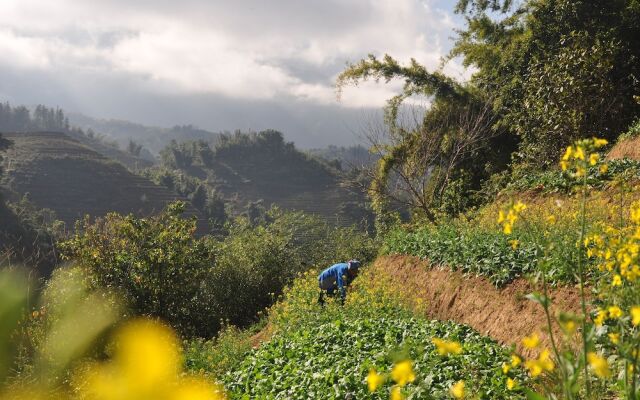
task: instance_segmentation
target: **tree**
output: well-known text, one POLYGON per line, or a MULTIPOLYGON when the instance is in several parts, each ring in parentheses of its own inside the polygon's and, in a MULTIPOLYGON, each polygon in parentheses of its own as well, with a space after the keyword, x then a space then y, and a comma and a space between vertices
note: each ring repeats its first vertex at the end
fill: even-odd
POLYGON ((460 0, 456 10, 467 18, 467 27, 458 32, 459 37, 450 57, 463 56, 465 65, 478 68, 471 82, 488 93, 495 93, 494 108, 500 115, 499 124, 517 134, 522 139, 517 158, 529 165, 548 165, 565 146, 578 139, 597 135, 612 141, 632 123, 640 111, 632 98, 640 92, 640 57, 640 3, 634 0, 529 0, 520 2, 492 0, 460 0))
POLYGON ((143 146, 130 139, 128 143, 127 150, 129 153, 137 157, 140 156, 141 151, 143 146))
POLYGON ((338 88, 370 78, 380 80, 403 79, 405 83, 402 93, 390 99, 385 109, 385 127, 378 130, 378 135, 369 135, 373 150, 379 153, 380 157, 369 191, 375 212, 382 217, 392 202, 402 204, 433 221, 440 210, 451 214, 460 211, 458 206, 450 211, 444 201, 452 195, 452 183, 456 182, 457 197, 468 196, 469 192, 479 189, 482 180, 506 167, 513 142, 505 131, 494 127, 497 117, 493 111, 491 99, 473 87, 460 84, 438 72, 431 73, 413 59, 408 66, 402 66, 387 54, 382 61, 373 56, 347 68, 338 78, 338 88), (399 114, 404 101, 414 95, 422 95, 431 97, 432 105, 422 116, 414 114, 408 125, 399 114))

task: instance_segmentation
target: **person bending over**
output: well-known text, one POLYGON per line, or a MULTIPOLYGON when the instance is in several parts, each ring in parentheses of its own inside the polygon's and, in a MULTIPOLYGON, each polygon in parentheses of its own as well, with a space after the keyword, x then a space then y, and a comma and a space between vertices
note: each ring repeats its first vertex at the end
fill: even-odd
POLYGON ((346 289, 357 275, 361 264, 356 260, 351 260, 347 262, 335 264, 321 272, 318 278, 320 291, 318 302, 319 304, 324 305, 325 302, 324 297, 325 293, 329 296, 335 296, 337 290, 340 295, 341 302, 343 305, 346 297, 346 289))

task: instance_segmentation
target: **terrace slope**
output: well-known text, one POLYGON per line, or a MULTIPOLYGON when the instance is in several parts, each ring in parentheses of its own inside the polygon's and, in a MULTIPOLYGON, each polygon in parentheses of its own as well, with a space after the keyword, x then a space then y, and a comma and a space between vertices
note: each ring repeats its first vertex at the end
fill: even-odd
MULTIPOLYGON (((93 217, 101 216, 112 211, 126 214, 147 215, 160 211, 170 202, 183 199, 177 194, 129 171, 121 164, 107 158, 65 134, 52 132, 40 132, 36 133, 6 133, 2 135, 14 143, 4 155, 5 174, 1 183, 15 196, 27 195, 36 206, 53 210, 56 214, 57 218, 65 222, 68 228, 72 227, 75 221, 87 214, 93 217)), ((198 233, 202 234, 206 233, 207 225, 201 214, 189 204, 185 215, 190 216, 196 215, 198 222, 198 233)))
MULTIPOLYGON (((429 318, 441 320, 451 320, 457 323, 465 324, 507 346, 515 345, 517 350, 526 355, 532 355, 529 350, 522 348, 521 339, 535 331, 540 332, 543 344, 550 346, 549 339, 545 333, 546 319, 543 309, 540 305, 525 298, 526 295, 540 289, 523 279, 518 279, 499 290, 485 278, 465 275, 461 272, 444 269, 432 268, 428 262, 412 256, 395 255, 379 257, 372 266, 380 279, 388 279, 395 286, 410 294, 426 313, 429 318)), ((550 296, 556 310, 579 313, 580 305, 578 289, 571 287, 560 287, 552 290, 550 296)), ((559 337, 559 326, 554 326, 554 336, 559 337)))

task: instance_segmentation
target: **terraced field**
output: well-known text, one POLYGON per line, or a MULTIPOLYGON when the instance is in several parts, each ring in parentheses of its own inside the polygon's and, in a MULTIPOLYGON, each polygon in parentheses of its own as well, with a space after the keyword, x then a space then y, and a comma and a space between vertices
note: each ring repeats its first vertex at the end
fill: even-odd
MULTIPOLYGON (((149 215, 162 209, 170 202, 181 199, 177 194, 129 171, 121 164, 109 159, 77 141, 61 133, 44 132, 36 133, 2 134, 14 143, 4 156, 4 165, 6 172, 2 182, 15 197, 27 195, 36 206, 54 210, 59 219, 65 222, 68 228, 85 215, 100 216, 112 211, 140 215, 149 215)), ((206 222, 199 212, 189 205, 186 212, 188 216, 195 215, 198 219, 198 232, 204 234, 207 228, 206 222)))

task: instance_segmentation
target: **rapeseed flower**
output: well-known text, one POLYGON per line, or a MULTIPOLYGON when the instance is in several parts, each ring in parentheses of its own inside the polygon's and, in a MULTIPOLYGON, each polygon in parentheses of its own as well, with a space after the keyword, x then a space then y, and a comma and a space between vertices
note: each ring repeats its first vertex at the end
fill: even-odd
POLYGON ((380 374, 379 374, 373 369, 371 369, 367 377, 367 382, 369 391, 372 392, 376 391, 384 382, 384 376, 380 374))
POLYGON ((589 352, 587 355, 587 359, 590 366, 593 370, 595 375, 602 379, 607 378, 611 376, 611 371, 610 371, 608 363, 605 358, 593 352, 589 352))
POLYGON ((511 378, 507 378, 506 385, 508 390, 513 390, 516 386, 516 382, 515 380, 511 378))
POLYGON ((401 388, 398 386, 394 386, 391 391, 390 396, 390 400, 400 400, 404 399, 404 397, 401 392, 401 388))
POLYGON ((532 377, 536 377, 540 375, 546 371, 553 371, 555 365, 550 358, 550 353, 548 349, 544 349, 541 353, 537 359, 525 361, 525 366, 529 371, 529 372, 532 377))
POLYGON ((623 316, 623 313, 619 306, 611 306, 607 309, 609 317, 609 318, 614 319, 615 319, 619 318, 623 316))
POLYGON ((537 347, 540 343, 540 339, 537 333, 534 333, 529 336, 522 339, 522 342, 525 348, 532 349, 537 347))
POLYGON ((141 399, 184 400, 218 400, 226 398, 220 389, 206 381, 193 378, 180 378, 182 358, 179 341, 171 329, 159 323, 148 320, 138 320, 128 324, 120 331, 115 340, 116 352, 112 361, 91 366, 81 380, 86 383, 80 389, 81 397, 96 400, 136 400, 141 399))
POLYGON ((450 393, 453 397, 457 399, 461 399, 464 398, 465 394, 465 385, 464 381, 461 380, 456 383, 450 388, 450 393))
POLYGON ((630 309, 631 321, 634 326, 636 326, 640 324, 640 306, 632 306, 630 309))
POLYGON ((522 360, 519 356, 515 355, 512 355, 511 358, 511 365, 512 367, 516 367, 521 364, 522 360))
POLYGON ((398 385, 403 386, 414 381, 415 379, 415 374, 413 370, 411 361, 407 360, 395 364, 391 372, 391 377, 398 385))
POLYGON ((455 341, 447 341, 437 338, 432 338, 432 341, 435 345, 440 356, 451 354, 460 354, 462 351, 462 347, 460 343, 455 341))

